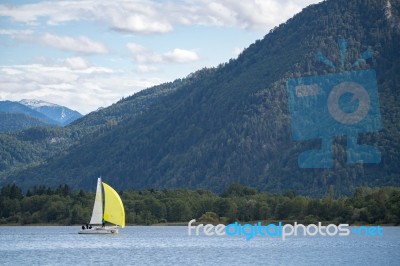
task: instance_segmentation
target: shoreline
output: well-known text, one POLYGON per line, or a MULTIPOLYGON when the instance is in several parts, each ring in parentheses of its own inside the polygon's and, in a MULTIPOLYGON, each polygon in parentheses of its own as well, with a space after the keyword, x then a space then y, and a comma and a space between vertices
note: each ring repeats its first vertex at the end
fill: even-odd
MULTIPOLYGON (((0 224, 0 227, 27 226, 25 227, 46 226, 59 226, 80 227, 84 224, 74 224, 70 225, 60 224, 49 223, 29 224, 18 224, 14 223, 12 224, 0 224)), ((170 223, 157 223, 148 225, 140 224, 128 224, 125 226, 144 226, 148 227, 155 226, 187 226, 189 222, 172 222, 170 223)), ((373 224, 357 223, 353 223, 348 226, 377 226, 392 227, 396 227, 400 226, 395 224, 373 224)), ((289 224, 293 224, 296 222, 306 225, 311 224, 318 224, 316 223, 305 223, 297 221, 282 221, 282 225, 289 224)), ((269 224, 278 224, 278 221, 262 221, 262 225, 269 224)), ((207 224, 211 224, 216 225, 220 223, 197 222, 196 222, 191 225, 207 224)), ((254 221, 242 222, 238 221, 239 223, 244 224, 253 224, 258 223, 258 221, 254 221)), ((333 224, 337 224, 337 223, 326 221, 321 221, 322 225, 333 224)), ((221 223, 222 224, 228 225, 230 223, 221 223)))

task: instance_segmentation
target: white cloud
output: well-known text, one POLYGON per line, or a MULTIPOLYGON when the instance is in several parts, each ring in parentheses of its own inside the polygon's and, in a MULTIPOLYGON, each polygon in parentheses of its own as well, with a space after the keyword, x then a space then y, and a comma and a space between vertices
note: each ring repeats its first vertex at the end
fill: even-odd
POLYGON ((103 54, 108 52, 107 48, 101 43, 94 41, 90 39, 85 36, 74 37, 66 36, 60 36, 47 33, 40 37, 39 41, 46 45, 59 49, 63 50, 89 54, 94 53, 103 54))
POLYGON ((243 52, 244 48, 235 47, 233 50, 233 54, 237 57, 238 56, 243 52))
POLYGON ((142 15, 131 15, 124 17, 119 15, 115 15, 112 21, 112 28, 118 31, 132 32, 137 33, 149 34, 154 33, 163 33, 167 32, 172 31, 173 28, 171 24, 165 21, 158 21, 153 18, 142 15))
POLYGON ((144 46, 134 43, 129 43, 126 45, 129 50, 133 53, 135 54, 138 53, 142 53, 147 51, 147 50, 144 46))
POLYGON ((128 43, 126 46, 131 53, 133 54, 134 58, 134 60, 141 64, 156 63, 161 63, 162 61, 162 57, 149 49, 145 48, 145 47, 135 43, 128 43))
POLYGON ((190 24, 216 25, 223 26, 231 26, 249 29, 263 30, 265 31, 285 21, 306 6, 310 4, 319 2, 322 0, 292 0, 288 1, 274 0, 249 0, 245 1, 229 0, 222 0, 217 2, 210 0, 201 0, 196 2, 198 8, 197 12, 200 16, 193 16, 189 18, 190 24))
POLYGON ((139 71, 137 72, 143 73, 156 72, 160 70, 157 67, 145 65, 138 65, 137 70, 139 71))
POLYGON ((0 5, 0 16, 9 17, 18 22, 37 23, 40 18, 45 18, 48 25, 56 25, 70 21, 79 20, 95 20, 107 24, 109 28, 119 31, 129 32, 139 34, 165 33, 173 30, 175 25, 202 25, 236 27, 251 29, 260 29, 265 31, 286 20, 295 13, 300 11, 302 7, 317 2, 321 0, 292 0, 288 1, 272 0, 249 0, 245 1, 229 0, 222 0, 217 2, 210 0, 180 1, 167 1, 163 2, 139 0, 129 1, 122 0, 106 1, 82 0, 84 1, 70 0, 66 1, 40 2, 34 4, 12 5, 0 5))
POLYGON ((48 25, 56 25, 70 21, 79 20, 95 20, 103 22, 109 25, 109 28, 119 31, 123 31, 143 34, 156 33, 162 33, 170 31, 174 28, 165 16, 164 10, 165 4, 156 3, 156 2, 140 0, 130 1, 121 0, 111 1, 100 1, 86 0, 81 1, 73 0, 71 1, 64 1, 42 2, 32 4, 16 5, 0 5, 0 16, 7 16, 18 22, 35 23, 41 18, 45 18, 48 25))
POLYGON ((66 66, 70 67, 72 69, 87 69, 89 66, 88 62, 84 59, 81 57, 73 57, 69 58, 66 58, 64 62, 65 62, 66 66))
POLYGON ((164 61, 176 63, 185 63, 199 60, 199 57, 197 53, 192 51, 181 49, 180 49, 177 48, 170 52, 164 53, 164 61))
POLYGON ((108 106, 117 101, 123 96, 127 96, 145 88, 161 83, 165 81, 158 78, 148 78, 136 77, 126 73, 99 66, 92 66, 88 63, 88 67, 84 69, 77 69, 76 66, 67 66, 68 59, 64 59, 63 65, 54 65, 34 64, 22 65, 0 66, 0 98, 10 100, 18 100, 26 98, 31 98, 40 99, 67 106, 84 114, 97 109, 100 106, 108 106))
POLYGON ((22 72, 14 68, 10 67, 5 67, 0 70, 3 72, 5 73, 3 74, 10 75, 17 75, 22 73, 22 72))
POLYGON ((17 40, 30 43, 31 42, 37 42, 49 46, 62 50, 66 51, 70 51, 87 54, 102 54, 109 53, 105 45, 99 42, 92 40, 85 36, 79 36, 75 37, 54 35, 46 32, 43 36, 35 36, 33 30, 26 30, 4 29, 0 29, 0 35, 7 35, 17 40))
POLYGON ((134 56, 134 60, 141 64, 143 69, 143 64, 167 63, 186 63, 196 61, 200 59, 199 55, 196 52, 177 48, 171 51, 166 52, 162 54, 156 53, 149 49, 145 48, 145 47, 135 43, 128 43, 126 46, 133 55, 134 56))
POLYGON ((7 29, 0 29, 0 35, 9 35, 13 37, 21 35, 29 35, 33 33, 33 31, 31 30, 23 30, 7 29))
POLYGON ((33 23, 37 22, 40 17, 48 18, 47 23, 50 25, 55 25, 59 23, 69 21, 83 19, 82 15, 88 14, 90 10, 92 5, 91 1, 43 1, 37 3, 17 5, 9 5, 11 4, 4 5, 0 5, 0 16, 7 16, 18 22, 33 23))
POLYGON ((75 37, 67 36, 62 36, 46 33, 40 36, 36 36, 32 30, 24 30, 4 29, 0 29, 0 35, 7 35, 11 37, 20 41, 30 43, 34 42, 53 47, 62 50, 66 51, 70 51, 85 54, 103 54, 108 53, 106 46, 102 43, 92 40, 85 36, 79 36, 75 37))
POLYGON ((109 68, 105 67, 91 67, 84 69, 80 70, 76 70, 77 73, 89 74, 102 73, 110 73, 108 74, 114 73, 118 73, 113 70, 109 68))

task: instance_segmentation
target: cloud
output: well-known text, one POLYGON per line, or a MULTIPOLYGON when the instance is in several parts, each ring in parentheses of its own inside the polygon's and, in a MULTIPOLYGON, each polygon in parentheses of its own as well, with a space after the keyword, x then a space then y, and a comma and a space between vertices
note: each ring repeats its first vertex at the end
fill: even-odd
POLYGON ((70 1, 57 1, 49 2, 45 1, 31 4, 13 5, 0 5, 0 16, 6 16, 17 22, 32 23, 36 23, 43 17, 48 25, 58 25, 67 22, 81 20, 94 20, 106 23, 110 29, 118 31, 137 33, 141 34, 164 33, 172 30, 173 27, 165 14, 165 4, 149 1, 140 0, 130 1, 121 0, 111 1, 81 1, 74 0, 70 1))
POLYGON ((161 54, 156 53, 153 51, 145 47, 135 43, 128 43, 126 46, 133 55, 134 56, 134 60, 140 64, 142 64, 142 69, 144 64, 167 63, 178 63, 178 64, 191 62, 196 61, 200 59, 199 55, 196 52, 177 48, 171 51, 166 52, 161 54))
POLYGON ((244 48, 235 47, 233 50, 233 53, 236 57, 240 55, 244 50, 244 48))
POLYGON ((66 106, 79 111, 84 114, 97 109, 100 106, 108 106, 117 101, 123 96, 127 96, 143 89, 164 82, 158 78, 145 78, 132 76, 132 73, 126 73, 99 66, 94 66, 82 58, 68 58, 61 61, 61 64, 53 65, 35 64, 0 66, 0 98, 10 100, 18 100, 26 98, 32 98, 45 100, 66 106), (85 62, 87 67, 83 68, 82 62, 85 62))
POLYGON ((186 50, 182 49, 174 49, 174 50, 170 52, 164 53, 163 57, 165 62, 181 63, 185 63, 199 60, 199 57, 196 52, 186 50))
POLYGON ((81 57, 71 57, 63 60, 63 65, 67 67, 69 71, 77 73, 83 73, 87 74, 98 73, 115 73, 115 71, 109 68, 97 66, 91 66, 91 64, 85 59, 81 57))
POLYGON ((4 74, 9 75, 16 75, 24 73, 14 68, 8 67, 3 67, 1 70, 4 74))
POLYGON ((127 43, 126 47, 133 53, 135 54, 147 52, 148 50, 148 49, 141 45, 134 43, 127 43))
POLYGON ((59 1, 55 2, 43 1, 37 3, 17 5, 15 4, 0 5, 0 16, 6 16, 17 22, 32 23, 37 22, 39 18, 47 18, 47 24, 51 25, 55 25, 63 22, 82 19, 82 15, 86 14, 90 11, 92 4, 88 1, 59 1))
POLYGON ((138 34, 147 34, 164 33, 172 31, 176 25, 200 25, 217 26, 238 27, 248 29, 267 30, 286 20, 295 13, 300 11, 302 7, 314 3, 320 2, 320 0, 293 0, 289 1, 271 0, 249 0, 245 1, 229 0, 222 0, 217 2, 210 0, 180 1, 151 1, 137 0, 131 1, 117 0, 111 1, 72 0, 68 1, 41 2, 32 4, 12 5, 0 5, 0 16, 10 17, 13 21, 28 23, 38 23, 39 18, 44 18, 47 24, 54 25, 79 20, 95 20, 106 24, 110 29, 138 34))
POLYGON ((128 32, 148 34, 157 33, 163 33, 167 32, 172 31, 173 28, 171 24, 166 21, 158 21, 153 18, 142 15, 130 15, 126 17, 120 16, 119 14, 114 16, 112 20, 112 29, 119 31, 128 32))
POLYGON ((222 0, 217 2, 210 0, 199 0, 195 5, 198 16, 193 15, 187 18, 187 20, 190 24, 197 24, 213 26, 221 26, 236 27, 253 30, 262 30, 266 31, 276 25, 285 21, 306 6, 310 4, 319 2, 322 0, 292 0, 288 1, 274 0, 249 0, 245 1, 229 0, 222 0))
POLYGON ((66 66, 70 67, 72 69, 87 69, 89 66, 88 62, 84 59, 81 57, 73 57, 69 58, 66 58, 64 62, 65 62, 66 66))
POLYGON ((103 54, 108 52, 107 48, 101 43, 94 41, 90 39, 85 36, 74 37, 66 36, 60 36, 47 33, 38 39, 40 42, 44 44, 61 50, 70 51, 88 54, 103 54))
POLYGON ((143 73, 156 72, 160 70, 157 67, 145 65, 138 65, 137 70, 138 72, 143 73))
POLYGON ((0 35, 8 35, 12 37, 18 36, 21 35, 29 35, 33 33, 33 31, 31 30, 23 30, 7 29, 0 29, 0 35))
POLYGON ((145 48, 145 47, 135 43, 128 43, 126 46, 131 53, 133 54, 134 58, 135 61, 141 64, 145 64, 160 63, 162 62, 162 56, 155 53, 149 49, 145 48))
POLYGON ((0 29, 0 35, 5 35, 9 36, 14 39, 25 42, 37 42, 49 46, 62 50, 67 51, 71 51, 86 54, 104 54, 109 52, 105 45, 99 42, 92 40, 85 36, 79 36, 75 37, 54 35, 49 33, 46 33, 40 36, 35 36, 33 30, 26 30, 4 29, 0 29))

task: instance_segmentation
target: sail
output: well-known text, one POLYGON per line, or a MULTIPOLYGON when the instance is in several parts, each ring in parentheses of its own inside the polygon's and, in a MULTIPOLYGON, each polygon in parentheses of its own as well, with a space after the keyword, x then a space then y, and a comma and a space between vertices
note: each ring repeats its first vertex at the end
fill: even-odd
POLYGON ((92 214, 90 222, 90 224, 102 224, 103 209, 101 181, 101 178, 98 178, 96 193, 94 205, 92 214))
POLYGON ((114 224, 119 225, 122 227, 126 226, 125 225, 125 214, 123 204, 120 197, 116 191, 111 187, 105 183, 103 182, 104 191, 105 195, 105 201, 104 220, 114 224))

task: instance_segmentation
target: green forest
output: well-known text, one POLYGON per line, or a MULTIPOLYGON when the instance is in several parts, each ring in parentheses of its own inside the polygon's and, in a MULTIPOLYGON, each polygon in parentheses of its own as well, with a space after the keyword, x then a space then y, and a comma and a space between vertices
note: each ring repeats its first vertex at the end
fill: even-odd
MULTIPOLYGON (((356 189, 351 196, 347 197, 334 198, 333 187, 323 198, 314 198, 306 196, 296 195, 291 189, 281 194, 261 192, 253 188, 234 183, 226 188, 218 195, 206 190, 171 189, 157 190, 152 189, 142 190, 129 190, 120 192, 125 209, 127 224, 136 225, 145 225, 175 223, 181 222, 185 224, 192 219, 205 223, 230 223, 236 221, 247 222, 251 221, 288 222, 316 223, 320 222, 359 224, 383 224, 400 225, 400 188, 387 187, 383 188, 372 188, 364 187, 356 189)), ((0 195, 0 224, 11 224, 16 225, 39 224, 71 225, 87 223, 91 215, 95 195, 91 192, 73 191, 65 184, 53 189, 43 186, 34 187, 25 193, 15 184, 2 187, 0 195)))

